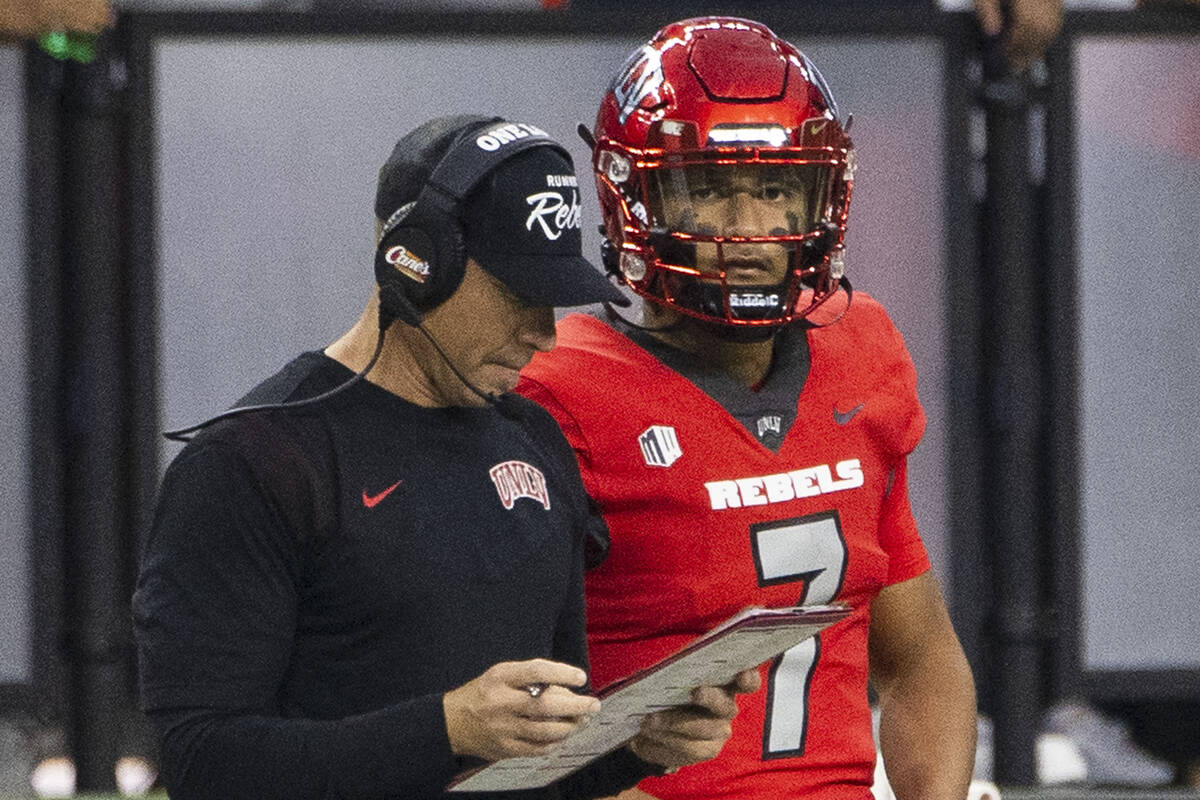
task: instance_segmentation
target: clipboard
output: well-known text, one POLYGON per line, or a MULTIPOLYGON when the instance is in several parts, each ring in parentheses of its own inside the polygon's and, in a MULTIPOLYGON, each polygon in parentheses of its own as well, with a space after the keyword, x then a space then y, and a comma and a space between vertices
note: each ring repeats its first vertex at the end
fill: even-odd
POLYGON ((538 788, 549 785, 624 744, 638 733, 643 717, 658 710, 688 704, 693 687, 726 684, 739 672, 759 665, 850 615, 851 607, 841 604, 776 608, 748 607, 672 654, 648 667, 603 688, 596 696, 602 701, 602 710, 583 726, 542 755, 502 759, 461 774, 445 788, 450 792, 502 791, 538 788))

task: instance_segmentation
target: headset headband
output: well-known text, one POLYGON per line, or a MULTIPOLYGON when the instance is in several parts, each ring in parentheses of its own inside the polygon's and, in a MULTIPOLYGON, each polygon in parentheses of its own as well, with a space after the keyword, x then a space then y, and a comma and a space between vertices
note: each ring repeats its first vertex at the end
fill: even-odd
POLYGON ((474 187, 504 161, 522 151, 539 146, 550 146, 561 152, 570 160, 570 154, 563 146, 538 127, 525 123, 515 123, 498 119, 465 135, 441 160, 427 181, 427 185, 447 196, 456 204, 461 203, 474 187))

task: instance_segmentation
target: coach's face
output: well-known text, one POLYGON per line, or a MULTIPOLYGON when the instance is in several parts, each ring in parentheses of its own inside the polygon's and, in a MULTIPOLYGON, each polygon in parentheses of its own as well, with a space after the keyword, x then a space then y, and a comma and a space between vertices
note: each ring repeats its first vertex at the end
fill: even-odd
MULTIPOLYGON (((485 271, 473 259, 468 259, 463 280, 451 298, 424 316, 424 325, 450 361, 474 387, 485 394, 496 395, 511 391, 516 385, 520 371, 537 351, 549 351, 555 344, 555 321, 552 307, 528 305, 513 295, 503 283, 485 271)), ((483 406, 486 402, 460 381, 432 347, 422 349, 420 362, 437 399, 446 405, 483 406)))

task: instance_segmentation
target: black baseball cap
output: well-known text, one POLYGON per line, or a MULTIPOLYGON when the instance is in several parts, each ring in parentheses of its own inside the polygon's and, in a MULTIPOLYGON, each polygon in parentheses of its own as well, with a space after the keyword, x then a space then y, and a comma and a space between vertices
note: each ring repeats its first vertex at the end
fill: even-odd
POLYGON ((566 307, 605 302, 626 306, 631 301, 582 255, 580 195, 573 163, 561 145, 534 126, 493 117, 462 115, 432 119, 400 139, 380 173, 375 206, 376 218, 386 221, 396 210, 415 200, 440 162, 452 148, 469 137, 492 150, 518 141, 524 149, 505 159, 471 189, 458 210, 467 254, 527 304, 566 307), (505 130, 517 133, 516 139, 503 136, 505 130), (544 144, 529 146, 531 138, 544 144))

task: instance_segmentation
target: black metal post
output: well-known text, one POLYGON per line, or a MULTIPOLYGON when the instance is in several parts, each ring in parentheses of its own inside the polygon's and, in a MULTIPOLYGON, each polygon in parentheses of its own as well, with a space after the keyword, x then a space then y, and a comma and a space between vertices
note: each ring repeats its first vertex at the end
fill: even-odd
POLYGON ((1036 259, 1035 198, 1030 178, 1029 89, 1024 77, 985 68, 982 98, 986 123, 986 191, 982 229, 983 307, 987 322, 984 346, 988 394, 987 427, 989 462, 986 468, 988 536, 992 546, 993 598, 992 634, 994 642, 990 679, 994 693, 996 779, 1005 784, 1029 785, 1036 782, 1035 744, 1041 715, 1041 598, 1042 594, 1040 453, 1042 406, 1039 286, 1044 282, 1036 259))
POLYGON ((1081 494, 1078 445, 1079 324, 1077 247, 1074 220, 1078 202, 1076 195, 1076 152, 1074 118, 1075 80, 1070 36, 1063 36, 1047 53, 1048 90, 1047 107, 1045 218, 1054 235, 1044 235, 1045 260, 1054 279, 1047 282, 1047 306, 1055 311, 1047 320, 1046 384, 1048 393, 1046 437, 1047 467, 1044 474, 1051 493, 1047 526, 1053 546, 1049 582, 1053 608, 1053 651, 1049 660, 1050 683, 1047 694, 1050 702, 1083 695, 1079 653, 1079 637, 1073 633, 1080 628, 1080 506, 1081 494))
POLYGON ((979 312, 982 302, 981 272, 978 268, 980 246, 976 207, 983 195, 982 167, 975 158, 983 154, 972 149, 971 122, 977 108, 979 81, 976 54, 977 35, 973 16, 959 15, 947 36, 946 58, 946 197, 944 206, 947 222, 946 312, 948 361, 946 399, 950 428, 949 466, 947 473, 950 502, 950 610, 954 625, 975 676, 981 711, 990 714, 991 684, 985 679, 988 661, 984 636, 992 586, 985 520, 983 471, 987 453, 980 410, 985 405, 982 393, 984 320, 979 312))
POLYGON ((121 272, 119 95, 107 60, 102 57, 90 64, 70 64, 64 95, 63 142, 66 152, 63 191, 63 228, 67 349, 65 388, 68 400, 64 422, 69 458, 65 466, 67 487, 66 579, 73 718, 71 740, 79 791, 109 791, 115 788, 114 765, 121 753, 123 712, 128 707, 127 652, 129 637, 129 599, 123 595, 126 545, 122 463, 124 435, 123 338, 123 280, 121 272))
POLYGON ((69 724, 68 675, 64 649, 66 616, 62 591, 65 538, 66 455, 61 423, 64 392, 62 380, 64 359, 62 298, 63 294, 63 252, 61 239, 63 150, 61 139, 61 99, 66 69, 31 44, 26 47, 25 59, 27 271, 29 334, 28 343, 29 363, 27 372, 31 421, 30 478, 37 490, 31 492, 34 637, 34 679, 32 704, 41 733, 60 740, 69 724))

